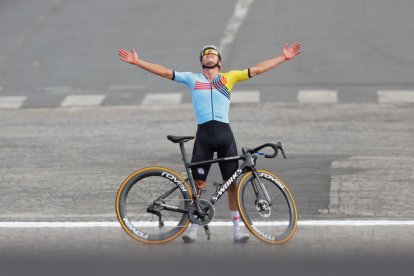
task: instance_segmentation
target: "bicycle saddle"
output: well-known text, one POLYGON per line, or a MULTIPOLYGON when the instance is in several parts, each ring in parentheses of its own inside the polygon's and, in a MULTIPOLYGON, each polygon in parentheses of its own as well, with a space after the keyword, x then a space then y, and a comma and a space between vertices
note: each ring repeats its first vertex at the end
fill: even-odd
POLYGON ((168 135, 167 138, 174 143, 177 143, 186 142, 190 140, 194 139, 194 136, 178 136, 168 135))

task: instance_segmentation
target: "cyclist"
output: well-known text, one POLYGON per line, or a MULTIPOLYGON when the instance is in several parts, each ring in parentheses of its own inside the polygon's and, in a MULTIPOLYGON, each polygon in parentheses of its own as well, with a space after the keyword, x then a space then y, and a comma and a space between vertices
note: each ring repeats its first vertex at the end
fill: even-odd
MULTIPOLYGON (((203 69, 202 73, 178 72, 160 65, 141 60, 134 49, 130 51, 119 49, 119 55, 121 60, 141 68, 152 73, 187 85, 192 93, 192 101, 198 127, 194 144, 191 162, 198 162, 212 159, 215 151, 218 158, 233 156, 237 155, 237 149, 235 140, 229 124, 228 113, 229 112, 231 91, 236 82, 243 81, 272 69, 286 61, 291 59, 300 54, 301 44, 295 41, 290 47, 286 42, 280 55, 271 59, 263 61, 252 67, 242 70, 234 70, 223 73, 220 71, 222 64, 222 59, 219 49, 213 45, 209 45, 202 48, 199 56, 200 64, 203 69)), ((236 204, 236 181, 228 188, 228 204, 233 222, 233 241, 238 242, 246 242, 250 236, 241 232, 240 227, 240 216, 236 204)), ((210 165, 207 165, 192 169, 199 195, 204 188, 210 165)), ((224 181, 227 181, 238 168, 238 161, 218 163, 224 181)), ((197 234, 197 225, 193 224, 189 228, 189 232, 183 238, 185 242, 195 242, 197 234)))

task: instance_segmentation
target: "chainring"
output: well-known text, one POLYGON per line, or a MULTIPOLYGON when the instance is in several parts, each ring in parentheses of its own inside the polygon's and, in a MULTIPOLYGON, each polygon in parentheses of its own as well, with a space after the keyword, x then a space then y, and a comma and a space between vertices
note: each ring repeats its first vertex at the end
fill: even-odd
POLYGON ((211 222, 214 217, 215 213, 215 209, 213 205, 207 200, 203 199, 199 199, 202 211, 202 215, 198 213, 195 205, 195 201, 192 202, 189 207, 189 215, 190 221, 194 224, 202 225, 206 225, 211 222))

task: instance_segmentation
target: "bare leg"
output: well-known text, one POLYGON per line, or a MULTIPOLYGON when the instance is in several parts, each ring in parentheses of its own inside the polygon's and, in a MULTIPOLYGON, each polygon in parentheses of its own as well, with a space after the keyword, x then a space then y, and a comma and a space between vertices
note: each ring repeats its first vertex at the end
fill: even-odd
MULTIPOLYGON (((185 243, 192 243, 196 241, 197 237, 197 231, 199 227, 199 225, 191 223, 189 227, 189 229, 187 233, 182 236, 184 237, 182 237, 185 243)), ((201 189, 204 189, 207 181, 197 180, 196 179, 195 184, 197 191, 197 193, 200 197, 201 195, 201 189)))
POLYGON ((198 180, 196 180, 196 183, 197 193, 200 197, 201 195, 201 189, 205 189, 206 181, 198 180))
POLYGON ((231 211, 237 211, 236 197, 237 183, 235 182, 233 182, 229 187, 227 191, 228 195, 228 206, 230 210, 231 211))

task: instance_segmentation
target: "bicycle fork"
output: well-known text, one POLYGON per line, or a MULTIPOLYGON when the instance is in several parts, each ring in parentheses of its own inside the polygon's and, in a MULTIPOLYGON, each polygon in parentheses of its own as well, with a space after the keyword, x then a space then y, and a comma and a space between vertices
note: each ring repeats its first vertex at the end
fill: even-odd
POLYGON ((261 200, 260 195, 260 193, 257 186, 261 187, 260 188, 260 189, 264 195, 266 200, 270 207, 271 205, 272 207, 272 203, 269 195, 264 185, 260 180, 260 178, 258 172, 255 170, 253 170, 254 177, 252 180, 252 186, 258 201, 260 201, 261 200), (259 185, 256 184, 258 183, 259 185))

